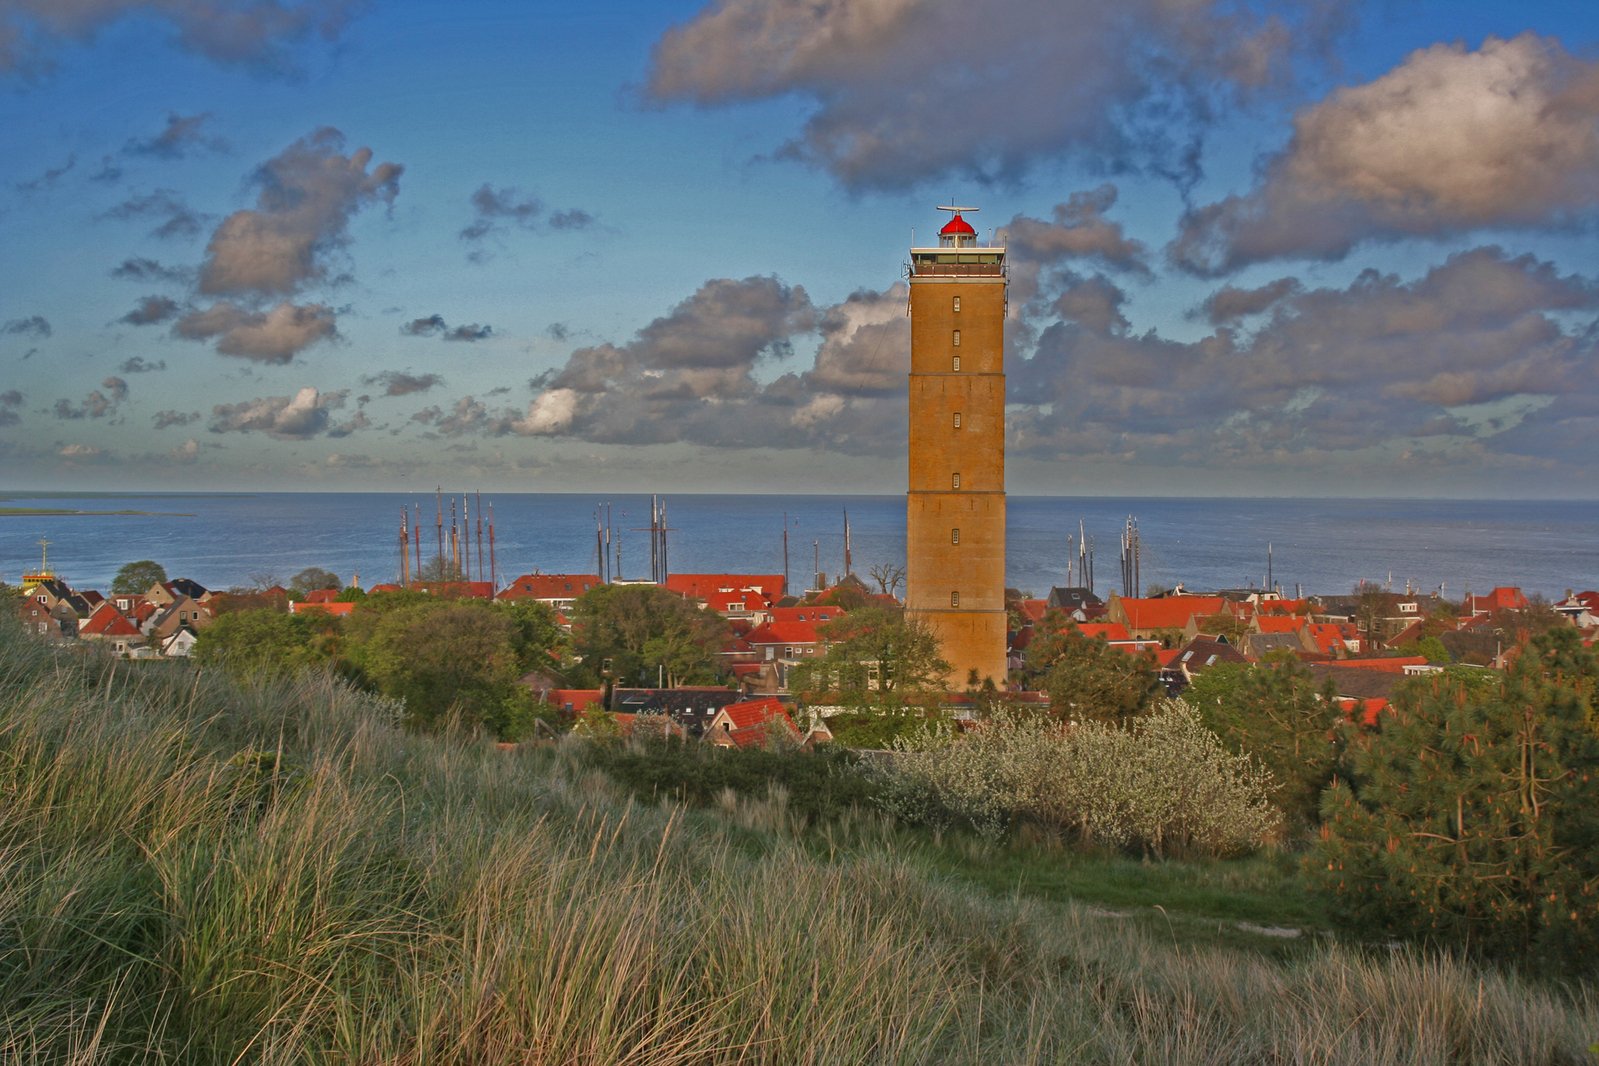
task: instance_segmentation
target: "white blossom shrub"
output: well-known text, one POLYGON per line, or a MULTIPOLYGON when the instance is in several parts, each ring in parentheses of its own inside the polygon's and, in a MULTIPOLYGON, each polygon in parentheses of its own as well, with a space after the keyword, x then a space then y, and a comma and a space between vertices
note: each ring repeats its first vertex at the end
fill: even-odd
POLYGON ((1067 726, 1045 718, 1002 712, 965 737, 935 736, 903 743, 877 767, 881 805, 896 818, 941 828, 962 822, 989 839, 1001 839, 1018 818, 1058 827, 1089 844, 1161 855, 1227 855, 1254 849, 1277 830, 1282 815, 1269 803, 1270 774, 1249 756, 1232 754, 1200 722, 1196 712, 1181 700, 1167 700, 1124 726, 1090 722, 1067 726))

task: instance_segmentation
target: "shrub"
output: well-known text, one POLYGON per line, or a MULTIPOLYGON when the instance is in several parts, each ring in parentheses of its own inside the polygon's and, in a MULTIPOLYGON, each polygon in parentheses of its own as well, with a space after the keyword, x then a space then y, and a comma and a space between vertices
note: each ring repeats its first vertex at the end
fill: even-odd
POLYGON ((1017 818, 1039 821, 1071 832, 1085 843, 1140 850, 1156 855, 1226 855, 1252 850, 1277 830, 1281 816, 1268 800, 1271 777, 1247 756, 1231 754, 1199 721, 1196 712, 1181 700, 1166 700, 1150 714, 1122 726, 1091 722, 1066 726, 1041 718, 1003 712, 969 735, 935 752, 928 743, 900 742, 897 755, 880 768, 880 803, 894 816, 939 827, 962 822, 989 839, 1001 838, 1017 818))

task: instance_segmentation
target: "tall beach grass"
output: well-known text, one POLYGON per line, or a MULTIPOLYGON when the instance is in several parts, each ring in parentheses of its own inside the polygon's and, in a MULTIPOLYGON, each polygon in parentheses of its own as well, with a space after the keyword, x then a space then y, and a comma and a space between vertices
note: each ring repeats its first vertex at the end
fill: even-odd
POLYGON ((397 727, 395 709, 323 676, 237 679, 176 664, 123 662, 35 645, 0 629, 0 1061, 23 1063, 1155 1063, 1593 1063, 1587 1047, 1599 1038, 1599 999, 1592 990, 1536 986, 1443 957, 1319 948, 1287 963, 1235 951, 1181 947, 1084 906, 1001 898, 928 875, 865 815, 807 829, 785 809, 784 795, 727 798, 702 810, 640 801, 560 747, 502 751, 469 735, 415 736, 397 727))

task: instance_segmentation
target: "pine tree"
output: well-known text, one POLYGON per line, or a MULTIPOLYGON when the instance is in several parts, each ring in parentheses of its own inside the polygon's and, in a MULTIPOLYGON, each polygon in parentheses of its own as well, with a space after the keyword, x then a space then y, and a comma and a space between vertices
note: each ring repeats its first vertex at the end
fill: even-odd
POLYGON ((1534 639, 1495 690, 1484 691, 1447 676, 1400 691, 1390 723, 1352 758, 1353 781, 1337 784, 1324 795, 1322 838, 1311 859, 1311 873, 1328 900, 1335 921, 1360 934, 1410 937, 1502 960, 1519 960, 1567 974, 1599 969, 1599 740, 1591 723, 1599 666, 1593 653, 1582 648, 1575 632, 1556 630, 1534 639))

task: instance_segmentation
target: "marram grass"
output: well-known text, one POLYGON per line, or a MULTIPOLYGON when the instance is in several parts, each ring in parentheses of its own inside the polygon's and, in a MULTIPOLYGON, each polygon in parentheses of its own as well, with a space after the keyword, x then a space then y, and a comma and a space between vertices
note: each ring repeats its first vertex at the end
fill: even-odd
POLYGON ((562 749, 503 751, 469 738, 412 736, 395 727, 394 708, 323 677, 235 679, 165 663, 124 663, 36 646, 0 629, 0 1062, 13 1063, 1089 1063, 1593 1063, 1599 1005, 1593 990, 1540 987, 1444 957, 1322 949, 1286 963, 1234 951, 1176 947, 1083 907, 999 899, 934 878, 899 856, 866 817, 808 831, 829 840, 804 842, 780 791, 758 801, 731 797, 703 812, 638 803, 562 749))

